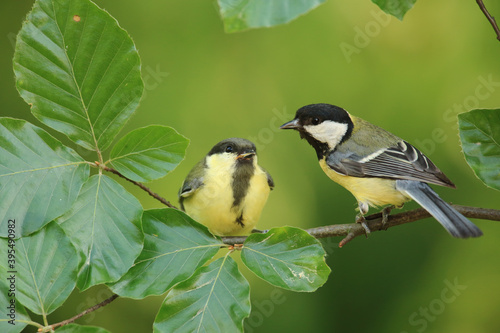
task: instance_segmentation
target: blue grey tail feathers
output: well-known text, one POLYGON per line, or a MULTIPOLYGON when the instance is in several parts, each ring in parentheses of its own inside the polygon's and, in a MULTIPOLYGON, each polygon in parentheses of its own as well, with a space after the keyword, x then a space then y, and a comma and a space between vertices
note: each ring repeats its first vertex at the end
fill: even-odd
POLYGON ((432 189, 428 184, 416 181, 406 180, 396 180, 396 188, 410 197, 418 203, 432 215, 453 237, 461 238, 478 237, 483 234, 481 230, 469 220, 440 198, 432 189))

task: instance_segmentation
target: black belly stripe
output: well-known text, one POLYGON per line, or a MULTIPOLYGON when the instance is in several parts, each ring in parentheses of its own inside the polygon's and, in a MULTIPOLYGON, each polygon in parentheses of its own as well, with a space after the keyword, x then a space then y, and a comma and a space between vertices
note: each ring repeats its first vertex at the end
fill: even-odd
POLYGON ((243 222, 244 218, 243 220, 243 211, 238 217, 235 222, 238 224, 243 228, 245 226, 243 222))
POLYGON ((231 184, 233 193, 233 202, 232 206, 235 207, 239 206, 246 195, 250 184, 250 180, 254 173, 254 167, 252 161, 242 161, 237 163, 233 176, 231 184))

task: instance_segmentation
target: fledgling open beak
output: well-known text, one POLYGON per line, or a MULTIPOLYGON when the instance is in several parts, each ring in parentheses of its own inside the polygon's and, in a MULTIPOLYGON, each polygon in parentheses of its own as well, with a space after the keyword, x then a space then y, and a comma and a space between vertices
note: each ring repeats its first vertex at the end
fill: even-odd
POLYGON ((244 159, 248 160, 252 158, 257 154, 253 151, 251 151, 249 152, 243 153, 238 155, 236 158, 236 160, 244 159))
POLYGON ((299 124, 299 120, 298 119, 294 119, 280 126, 280 129, 300 129, 303 127, 299 124))

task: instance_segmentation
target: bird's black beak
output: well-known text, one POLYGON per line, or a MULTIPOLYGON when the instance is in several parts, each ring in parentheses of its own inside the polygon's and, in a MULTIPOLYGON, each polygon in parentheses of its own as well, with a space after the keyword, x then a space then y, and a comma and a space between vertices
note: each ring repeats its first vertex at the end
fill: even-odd
POLYGON ((247 152, 240 154, 236 157, 236 160, 249 160, 253 158, 256 154, 255 151, 250 151, 248 152, 247 152))
POLYGON ((280 129, 293 129, 298 130, 302 128, 302 127, 300 124, 298 119, 297 118, 295 119, 290 121, 280 126, 280 129))

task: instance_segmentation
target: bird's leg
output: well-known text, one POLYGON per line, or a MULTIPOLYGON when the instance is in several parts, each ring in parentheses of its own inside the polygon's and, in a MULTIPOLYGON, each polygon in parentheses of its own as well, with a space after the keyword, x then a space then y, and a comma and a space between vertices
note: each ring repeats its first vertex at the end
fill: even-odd
POLYGON ((391 205, 383 208, 381 212, 382 216, 382 229, 387 230, 386 224, 388 221, 389 216, 392 209, 397 208, 393 205, 391 205))
POLYGON ((228 247, 228 250, 232 251, 236 250, 241 251, 243 249, 244 245, 245 244, 233 244, 228 247))
POLYGON ((366 220, 364 216, 361 213, 356 216, 356 223, 360 223, 363 228, 364 228, 366 236, 371 233, 371 232, 367 224, 366 225, 366 220))
POLYGON ((368 234, 372 232, 366 223, 365 214, 368 213, 368 209, 370 208, 366 202, 364 202, 358 201, 359 213, 356 217, 356 223, 360 223, 361 225, 365 231, 366 237, 368 237, 368 234))
POLYGON ((366 225, 366 220, 364 216, 367 212, 368 212, 369 208, 368 204, 364 202, 358 202, 358 205, 360 212, 356 217, 356 222, 361 224, 365 231, 366 236, 371 233, 371 232, 367 224, 366 225))

